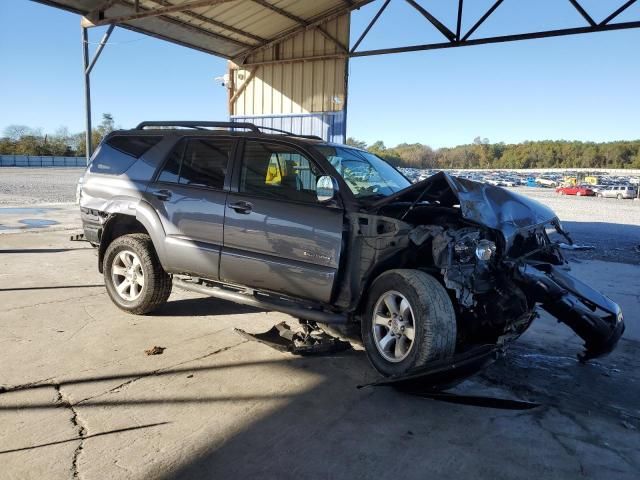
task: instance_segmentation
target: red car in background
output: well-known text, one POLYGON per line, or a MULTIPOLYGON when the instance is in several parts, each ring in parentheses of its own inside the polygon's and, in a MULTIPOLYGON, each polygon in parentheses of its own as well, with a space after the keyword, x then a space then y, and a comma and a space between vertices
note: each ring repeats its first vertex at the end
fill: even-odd
POLYGON ((563 195, 591 196, 595 196, 595 191, 589 187, 580 185, 574 185, 570 186, 560 187, 556 188, 556 193, 563 195))

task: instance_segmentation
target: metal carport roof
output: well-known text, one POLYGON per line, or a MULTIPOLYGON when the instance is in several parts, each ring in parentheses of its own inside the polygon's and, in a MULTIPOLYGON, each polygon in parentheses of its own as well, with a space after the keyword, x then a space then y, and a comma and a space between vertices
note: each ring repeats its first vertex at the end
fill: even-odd
POLYGON ((332 37, 320 24, 371 2, 373 0, 316 0, 310 1, 284 0, 100 0, 35 0, 41 3, 71 11, 85 17, 85 27, 112 24, 229 59, 247 56, 255 49, 265 47, 298 31, 314 28, 327 37, 332 37))

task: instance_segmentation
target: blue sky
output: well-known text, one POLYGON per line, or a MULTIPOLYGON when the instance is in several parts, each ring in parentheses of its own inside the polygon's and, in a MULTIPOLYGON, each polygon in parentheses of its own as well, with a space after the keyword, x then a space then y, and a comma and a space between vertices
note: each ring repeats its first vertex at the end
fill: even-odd
MULTIPOLYGON (((469 143, 477 136, 507 143, 529 140, 556 139, 603 141, 640 138, 640 29, 436 51, 351 59, 348 134, 371 143, 381 139, 389 146, 402 142, 419 142, 438 147, 469 143)), ((24 124, 51 132, 64 125, 73 132, 83 130, 83 92, 79 16, 24 0, 0 0, 0 133, 8 124, 24 124)), ((128 128, 145 119, 224 119, 227 115, 225 90, 213 81, 227 69, 225 60, 116 28, 92 75, 94 123, 99 121, 102 112, 111 112, 119 126, 128 128)), ((494 35, 585 24, 566 0, 507 0, 477 33, 481 35, 494 35)), ((394 0, 359 49, 379 48, 441 40, 440 35, 404 2, 394 0)), ((420 0, 452 29, 455 24, 454 0, 420 0)), ((624 0, 580 0, 598 21, 622 4, 624 0)), ((377 1, 352 16, 352 37, 357 37, 381 3, 377 1)), ((467 0, 468 12, 464 25, 469 27, 493 1, 489 0, 467 0)), ((640 20, 640 1, 621 16, 618 21, 640 20)), ((90 42, 98 42, 104 29, 91 30, 90 42)))

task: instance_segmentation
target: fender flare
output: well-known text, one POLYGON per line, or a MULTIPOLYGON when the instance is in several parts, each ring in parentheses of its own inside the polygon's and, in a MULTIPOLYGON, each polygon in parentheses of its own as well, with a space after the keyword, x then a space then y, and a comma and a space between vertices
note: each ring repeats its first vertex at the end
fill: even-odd
MULTIPOLYGON (((129 209, 127 213, 120 211, 114 211, 109 214, 102 227, 101 239, 110 237, 111 230, 118 219, 124 216, 134 219, 139 222, 150 236, 155 250, 161 264, 165 267, 167 258, 164 239, 165 237, 165 231, 161 221, 158 215, 148 203, 140 201, 133 210, 129 209)), ((98 251, 98 267, 101 274, 103 270, 102 265, 104 254, 110 243, 101 241, 98 251)))

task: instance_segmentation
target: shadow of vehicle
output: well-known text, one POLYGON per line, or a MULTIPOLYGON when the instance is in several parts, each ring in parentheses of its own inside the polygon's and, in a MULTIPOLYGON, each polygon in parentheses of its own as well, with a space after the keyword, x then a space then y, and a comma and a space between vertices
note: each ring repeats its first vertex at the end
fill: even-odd
MULTIPOLYGON (((115 415, 136 408, 162 407, 163 420, 174 424, 158 426, 158 434, 181 423, 179 406, 196 406, 210 437, 217 440, 183 450, 182 463, 160 471, 152 464, 141 476, 167 479, 232 478, 396 478, 401 471, 401 478, 456 478, 478 475, 499 478, 531 478, 532 469, 551 468, 558 478, 579 477, 580 467, 596 450, 611 453, 615 444, 621 459, 635 446, 616 441, 624 430, 621 418, 633 428, 640 428, 636 402, 640 395, 638 343, 623 339, 619 349, 605 360, 583 365, 571 357, 548 352, 562 352, 570 338, 551 334, 554 327, 549 321, 533 327, 544 339, 529 335, 514 346, 505 360, 497 362, 484 373, 458 386, 454 392, 524 399, 541 403, 542 407, 524 412, 478 408, 404 395, 388 387, 357 389, 356 385, 376 378, 362 351, 317 358, 292 356, 252 343, 252 358, 243 360, 209 356, 206 364, 181 364, 151 371, 139 371, 67 379, 57 384, 50 382, 19 386, 15 390, 55 388, 119 379, 118 386, 73 404, 75 410, 112 408, 115 415), (126 395, 110 394, 135 381, 163 375, 162 393, 148 389, 142 397, 129 390, 126 395), (219 415, 232 405, 241 407, 242 415, 229 419, 240 427, 232 432, 220 431, 217 422, 206 420, 207 415, 219 415), (202 392, 202 384, 215 372, 232 381, 219 391, 215 388, 202 392), (304 389, 294 388, 297 377, 314 379, 304 389), (195 377, 191 389, 177 384, 188 375, 195 377), (258 414, 252 413, 263 401, 275 406, 258 414), (270 382, 250 382, 253 377, 267 375, 270 382), (571 442, 590 445, 588 449, 576 449, 571 442), (538 342, 547 346, 541 353, 538 342), (538 458, 546 458, 542 467, 538 458)), ((14 401, 0 406, 0 411, 25 411, 58 408, 48 402, 14 401)), ((618 459, 617 468, 637 473, 638 466, 618 459)))
POLYGON ((235 315, 263 312, 264 310, 248 306, 238 304, 224 300, 206 296, 199 298, 180 299, 176 300, 172 299, 152 313, 155 316, 207 316, 214 315, 218 316, 235 315))

